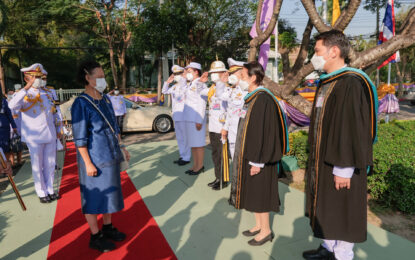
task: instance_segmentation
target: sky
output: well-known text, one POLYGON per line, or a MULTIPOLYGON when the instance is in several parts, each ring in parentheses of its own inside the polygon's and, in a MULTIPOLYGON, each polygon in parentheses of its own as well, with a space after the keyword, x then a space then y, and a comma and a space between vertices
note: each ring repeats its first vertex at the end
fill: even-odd
MULTIPOLYGON (((300 0, 284 0, 281 9, 280 19, 284 19, 289 21, 290 25, 296 29, 298 39, 301 39, 304 29, 308 20, 307 14, 300 0)), ((347 36, 367 35, 374 34, 376 27, 376 14, 368 11, 363 8, 364 0, 362 0, 362 3, 348 27, 346 28, 345 32, 347 36)), ((399 12, 403 8, 408 8, 408 5, 403 5, 398 9, 395 8, 395 14, 399 12)), ((380 13, 380 18, 382 22, 385 10, 386 9, 382 9, 380 13)), ((322 3, 322 1, 316 1, 317 7, 319 7, 322 3)), ((402 1, 406 3, 411 3, 412 1, 408 0, 402 1)), ((415 4, 415 0, 413 0, 413 4, 415 4)))

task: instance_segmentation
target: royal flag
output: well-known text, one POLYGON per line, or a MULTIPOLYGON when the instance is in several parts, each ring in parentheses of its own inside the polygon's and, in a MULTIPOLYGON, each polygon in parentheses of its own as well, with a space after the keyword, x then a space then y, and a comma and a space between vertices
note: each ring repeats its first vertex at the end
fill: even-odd
MULTIPOLYGON (((260 30, 265 31, 269 24, 271 20, 275 4, 275 0, 265 0, 263 4, 262 9, 260 20, 260 30)), ((258 61, 263 67, 265 71, 267 66, 268 60, 268 52, 269 54, 271 40, 269 38, 261 45, 258 60, 258 61)), ((257 23, 256 19, 250 31, 250 35, 253 39, 254 38, 258 36, 256 29, 256 21, 257 23)), ((274 35, 275 33, 276 29, 275 31, 274 29, 274 35)))
POLYGON ((333 4, 332 21, 332 25, 333 27, 335 23, 340 16, 341 12, 339 2, 339 0, 333 0, 333 4))
MULTIPOLYGON (((378 44, 381 44, 389 40, 394 36, 395 36, 395 24, 394 5, 394 1, 392 0, 388 0, 387 6, 386 7, 385 16, 382 23, 380 30, 379 39, 378 44)), ((394 54, 380 65, 378 68, 379 69, 388 64, 389 63, 393 63, 398 62, 400 61, 399 52, 397 52, 394 54)))

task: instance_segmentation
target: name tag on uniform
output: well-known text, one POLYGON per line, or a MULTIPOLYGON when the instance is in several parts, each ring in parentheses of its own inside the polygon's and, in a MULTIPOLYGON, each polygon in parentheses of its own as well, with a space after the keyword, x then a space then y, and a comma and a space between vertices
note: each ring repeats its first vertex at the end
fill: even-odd
POLYGON ((322 107, 324 101, 324 97, 320 96, 317 98, 316 105, 316 107, 322 107))
POLYGON ((241 118, 245 118, 247 113, 247 108, 244 107, 244 108, 240 110, 239 117, 241 118))

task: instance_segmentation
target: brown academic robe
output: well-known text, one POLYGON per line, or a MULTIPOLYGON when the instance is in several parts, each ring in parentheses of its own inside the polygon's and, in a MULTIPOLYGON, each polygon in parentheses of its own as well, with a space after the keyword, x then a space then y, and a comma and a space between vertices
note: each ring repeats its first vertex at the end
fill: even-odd
POLYGON ((363 77, 354 72, 347 72, 323 81, 317 91, 312 113, 309 138, 310 154, 306 175, 306 194, 307 198, 306 213, 310 218, 310 222, 315 237, 331 240, 339 240, 356 243, 365 241, 367 233, 367 168, 373 165, 372 154, 372 143, 375 132, 376 117, 374 115, 373 93, 363 77), (354 167, 355 171, 351 179, 351 186, 350 190, 345 189, 335 190, 333 166, 344 167, 354 167), (322 96, 320 106, 316 106, 320 96, 322 96))
POLYGON ((232 180, 230 204, 234 206, 238 209, 245 209, 252 212, 279 212, 280 202, 278 192, 278 173, 282 156, 285 149, 285 132, 281 110, 271 95, 263 91, 259 91, 246 100, 244 108, 246 112, 246 116, 240 119, 238 130, 238 138, 236 144, 232 180), (251 176, 249 162, 260 163, 266 164, 257 175, 251 176))

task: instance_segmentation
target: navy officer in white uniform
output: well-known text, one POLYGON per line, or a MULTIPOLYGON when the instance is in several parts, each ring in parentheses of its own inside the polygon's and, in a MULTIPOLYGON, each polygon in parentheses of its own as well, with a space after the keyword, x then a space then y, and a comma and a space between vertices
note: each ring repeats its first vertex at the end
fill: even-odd
POLYGON ((120 91, 116 88, 107 95, 107 96, 110 100, 116 117, 117 124, 120 128, 120 132, 122 133, 124 117, 127 112, 126 104, 124 100, 124 96, 120 94, 120 91), (115 95, 110 95, 110 94, 114 94, 115 95))
POLYGON ((57 198, 53 188, 56 157, 56 140, 59 136, 60 130, 55 124, 58 117, 51 93, 42 88, 42 81, 41 77, 47 73, 41 64, 37 63, 29 67, 21 69, 24 74, 24 79, 26 83, 25 87, 18 92, 12 99, 9 105, 12 110, 21 110, 21 129, 22 139, 27 145, 29 149, 31 160, 32 172, 36 193, 39 198, 41 203, 49 203, 57 198))
POLYGON ((185 123, 184 108, 186 96, 186 89, 187 85, 186 79, 183 74, 185 69, 177 65, 173 65, 171 69, 173 73, 169 78, 164 84, 162 89, 162 93, 166 95, 168 94, 171 95, 172 103, 172 115, 174 123, 176 137, 178 145, 180 158, 174 162, 181 166, 190 163, 191 155, 191 148, 187 144, 185 133, 185 123))

